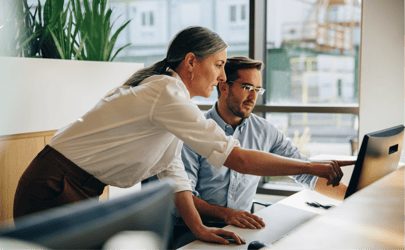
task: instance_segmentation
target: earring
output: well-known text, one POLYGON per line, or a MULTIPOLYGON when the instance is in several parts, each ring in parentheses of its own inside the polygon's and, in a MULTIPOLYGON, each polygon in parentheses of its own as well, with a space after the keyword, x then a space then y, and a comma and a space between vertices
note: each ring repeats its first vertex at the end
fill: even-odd
POLYGON ((189 77, 191 81, 194 79, 194 73, 192 72, 190 72, 190 77, 189 77))

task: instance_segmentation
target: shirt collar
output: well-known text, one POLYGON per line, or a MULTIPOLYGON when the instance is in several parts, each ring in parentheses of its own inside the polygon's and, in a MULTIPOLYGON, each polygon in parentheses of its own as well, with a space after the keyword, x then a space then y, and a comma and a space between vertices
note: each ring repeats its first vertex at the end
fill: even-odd
POLYGON ((180 85, 181 87, 184 91, 188 99, 192 99, 190 97, 190 93, 187 88, 186 86, 179 75, 173 70, 169 68, 168 67, 167 72, 169 72, 171 75, 170 76, 176 79, 182 83, 180 85))
MULTIPOLYGON (((217 101, 209 111, 207 111, 209 117, 215 121, 224 131, 227 124, 228 125, 220 116, 218 113, 217 108, 218 103, 217 101)), ((248 118, 244 119, 242 119, 242 121, 237 127, 245 125, 248 118)))

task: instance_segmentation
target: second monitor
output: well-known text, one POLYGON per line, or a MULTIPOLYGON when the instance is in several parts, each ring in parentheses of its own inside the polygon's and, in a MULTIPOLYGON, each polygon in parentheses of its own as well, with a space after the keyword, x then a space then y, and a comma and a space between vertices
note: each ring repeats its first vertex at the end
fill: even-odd
POLYGON ((402 150, 404 135, 404 125, 399 125, 390 128, 366 134, 362 142, 356 163, 347 189, 345 197, 346 198, 358 191, 369 185, 386 175, 397 169, 402 150))

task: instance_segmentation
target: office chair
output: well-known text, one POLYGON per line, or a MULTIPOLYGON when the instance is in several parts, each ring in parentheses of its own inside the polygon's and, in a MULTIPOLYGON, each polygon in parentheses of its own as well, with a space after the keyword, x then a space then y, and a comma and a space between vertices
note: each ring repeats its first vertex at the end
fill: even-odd
POLYGON ((270 202, 265 201, 256 199, 254 199, 252 204, 251 211, 250 211, 253 215, 254 211, 254 206, 255 204, 265 206, 263 207, 267 207, 273 204, 270 202))

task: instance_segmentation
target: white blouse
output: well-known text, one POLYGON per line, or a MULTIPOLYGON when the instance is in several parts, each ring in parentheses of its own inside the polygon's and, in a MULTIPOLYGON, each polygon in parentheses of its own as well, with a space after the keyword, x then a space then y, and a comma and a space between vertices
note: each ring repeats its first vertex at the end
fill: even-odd
POLYGON ((151 176, 157 174, 159 178, 171 177, 176 183, 175 192, 191 190, 190 182, 184 168, 181 158, 182 141, 208 160, 208 162, 217 168, 221 168, 230 153, 235 146, 239 146, 239 142, 230 136, 226 136, 222 129, 211 119, 206 120, 202 112, 190 99, 190 94, 180 77, 172 70, 173 76, 157 75, 147 78, 137 87, 122 86, 116 89, 113 93, 102 99, 90 111, 73 123, 60 129, 55 135, 49 145, 54 148, 77 165, 94 176, 105 184, 125 188, 130 187, 151 176))

